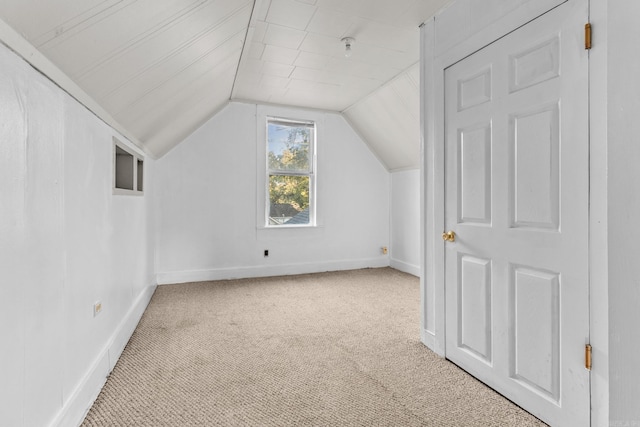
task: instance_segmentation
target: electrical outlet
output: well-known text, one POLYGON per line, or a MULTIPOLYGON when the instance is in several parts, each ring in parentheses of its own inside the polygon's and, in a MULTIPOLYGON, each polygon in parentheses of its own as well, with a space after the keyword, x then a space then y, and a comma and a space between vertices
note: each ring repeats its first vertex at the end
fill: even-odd
POLYGON ((388 248, 385 246, 384 246, 380 249, 382 250, 382 254, 386 255, 387 253, 388 255, 388 248))
POLYGON ((269 257, 269 251, 270 250, 266 249, 264 251, 264 257, 266 257, 264 258, 269 257))
POLYGON ((95 303, 93 307, 93 311, 94 317, 101 313, 102 309, 102 303, 99 301, 95 303))

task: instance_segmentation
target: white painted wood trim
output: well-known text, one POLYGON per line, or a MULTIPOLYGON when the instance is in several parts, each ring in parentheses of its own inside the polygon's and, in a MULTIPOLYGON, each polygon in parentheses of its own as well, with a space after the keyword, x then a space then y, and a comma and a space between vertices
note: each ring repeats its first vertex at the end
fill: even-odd
POLYGON ((144 196, 144 157, 135 150, 133 150, 126 144, 121 141, 115 136, 112 137, 113 145, 112 168, 112 195, 121 195, 144 196), (116 187, 117 175, 117 147, 129 154, 133 157, 133 184, 133 189, 131 190, 116 187), (138 184, 137 162, 142 160, 143 164, 143 190, 137 190, 138 184))
POLYGON ((56 427, 79 426, 94 402, 105 383, 108 375, 113 369, 140 320, 156 289, 156 285, 150 285, 143 290, 133 304, 103 349, 87 371, 79 385, 69 394, 69 398, 64 402, 61 409, 48 427, 56 427))
MULTIPOLYGON (((275 107, 262 104, 255 104, 256 132, 256 207, 256 224, 259 234, 263 234, 269 230, 310 230, 316 228, 321 228, 324 224, 324 206, 322 201, 326 199, 321 185, 323 170, 329 167, 323 161, 323 154, 322 140, 326 131, 325 122, 325 114, 314 110, 304 110, 291 107, 275 107), (312 191, 314 213, 309 217, 315 223, 311 226, 295 227, 271 227, 266 225, 269 208, 268 202, 267 157, 267 120, 272 117, 276 117, 296 121, 307 121, 315 123, 314 167, 314 187, 312 191)), ((340 116, 337 112, 332 114, 340 116)))
POLYGON ((590 253, 589 257, 590 273, 590 339, 592 347, 593 366, 591 374, 591 426, 605 426, 610 424, 609 403, 610 399, 609 374, 609 304, 608 281, 609 273, 608 220, 608 175, 607 171, 608 133, 608 14, 608 2, 590 1, 590 20, 597 38, 589 54, 590 118, 590 212, 589 237, 590 253))
MULTIPOLYGON (((565 2, 570 0, 515 0, 505 1, 505 4, 512 3, 519 5, 506 14, 498 7, 493 7, 489 12, 495 14, 489 26, 476 21, 476 17, 470 17, 470 22, 460 22, 454 27, 447 25, 451 22, 446 15, 459 15, 462 11, 471 9, 471 3, 477 3, 473 0, 454 0, 435 17, 437 29, 442 29, 454 35, 455 41, 448 43, 437 43, 434 50, 434 56, 453 59, 443 61, 449 66, 503 36, 565 2), (442 25, 437 25, 441 19, 446 22, 442 25)), ((448 38, 441 36, 442 32, 436 31, 438 40, 448 38)))
POLYGON ((420 278, 420 266, 407 263, 397 259, 391 258, 390 261, 390 267, 395 269, 412 275, 420 278))
POLYGON ((444 328, 444 286, 442 274, 438 278, 438 270, 435 266, 437 262, 443 263, 444 249, 442 242, 437 239, 444 224, 444 213, 441 208, 444 202, 444 191, 437 190, 444 185, 443 165, 436 166, 435 161, 439 158, 441 162, 444 154, 436 155, 438 150, 443 151, 436 142, 435 127, 436 101, 436 78, 434 74, 435 36, 435 20, 431 19, 421 27, 422 44, 421 81, 421 149, 422 153, 421 176, 421 224, 422 222, 421 247, 423 255, 421 281, 421 303, 422 311, 421 318, 423 343, 439 355, 444 356, 445 345, 444 328))
MULTIPOLYGON (((420 128, 420 157, 419 192, 420 196, 419 206, 420 210, 419 217, 420 224, 419 228, 420 232, 420 285, 420 327, 421 341, 430 348, 433 346, 427 344, 426 317, 427 312, 426 307, 426 287, 425 275, 427 271, 425 267, 427 258, 425 250, 425 233, 427 228, 426 219, 426 202, 427 198, 426 191, 425 133, 426 131, 425 127, 426 93, 424 89, 426 84, 424 61, 426 51, 425 48, 426 41, 425 28, 426 23, 420 24, 420 64, 419 68, 420 88, 420 112, 419 116, 420 128)), ((432 19, 426 22, 433 22, 433 17, 432 19)))
POLYGON ((412 166, 405 166, 407 167, 402 167, 391 169, 390 168, 389 173, 405 172, 410 171, 416 170, 420 169, 420 167, 412 166))
POLYGON ((390 266, 389 257, 384 257, 344 261, 340 260, 316 263, 304 263, 292 264, 239 267, 199 270, 161 272, 157 274, 157 280, 159 285, 218 280, 222 280, 289 275, 303 274, 333 271, 350 270, 368 268, 380 268, 390 266))

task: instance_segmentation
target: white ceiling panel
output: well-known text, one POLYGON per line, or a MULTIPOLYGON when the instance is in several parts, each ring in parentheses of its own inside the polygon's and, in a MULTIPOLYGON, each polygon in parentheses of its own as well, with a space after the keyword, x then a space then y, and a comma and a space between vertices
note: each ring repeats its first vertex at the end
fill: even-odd
POLYGON ((263 39, 264 43, 274 46, 285 47, 289 49, 298 49, 302 43, 307 34, 306 32, 287 27, 283 27, 282 25, 270 24, 269 25, 263 39))
POLYGON ((311 33, 323 35, 335 38, 341 38, 346 35, 353 22, 353 18, 340 12, 322 9, 318 9, 308 26, 306 30, 311 33))
POLYGON ((292 73, 291 78, 295 80, 301 80, 305 81, 339 85, 348 77, 343 75, 326 71, 313 69, 309 69, 300 67, 296 67, 292 73))
POLYGON ((398 100, 403 103, 407 110, 407 114, 410 114, 415 123, 419 123, 420 98, 419 67, 416 63, 416 65, 393 81, 391 82, 391 86, 398 96, 398 100), (416 79, 414 74, 419 74, 416 79))
POLYGON ((387 17, 385 22, 389 24, 405 28, 418 27, 429 17, 433 16, 451 0, 439 1, 434 1, 414 0, 408 9, 396 16, 387 17))
POLYGON ((281 77, 269 75, 265 75, 267 74, 261 76, 260 86, 268 88, 277 89, 286 89, 289 83, 289 79, 285 77, 281 77))
MULTIPOLYGON (((243 75, 247 77, 251 76, 255 76, 257 82, 260 78, 263 66, 266 62, 261 60, 252 58, 248 58, 245 62, 244 67, 238 71, 238 78, 243 75)), ((243 81, 247 82, 246 79, 243 81)))
POLYGON ((318 69, 319 70, 325 69, 328 64, 332 58, 327 56, 313 53, 309 52, 300 52, 295 61, 294 65, 298 67, 318 69))
POLYGON ((0 0, 0 18, 21 34, 87 93, 103 109, 153 154, 161 156, 232 99, 342 111, 390 169, 415 166, 415 153, 418 146, 419 86, 419 24, 434 15, 448 0, 0 0), (355 38, 351 58, 346 58, 342 37, 355 38))
POLYGON ((266 19, 267 23, 277 24, 300 30, 305 30, 316 10, 315 6, 294 0, 271 0, 271 4, 266 19))
POLYGON ((248 47, 248 52, 247 57, 253 59, 259 60, 262 56, 264 52, 265 46, 263 43, 257 42, 252 42, 248 47))
POLYGON ((269 24, 262 41, 266 44, 291 49, 298 49, 306 36, 306 32, 275 24, 269 24))
POLYGON ((380 23, 374 23, 360 18, 355 19, 351 29, 354 36, 357 34, 357 41, 358 45, 363 44, 371 45, 380 48, 402 52, 410 52, 414 53, 419 47, 419 28, 415 27, 404 29, 380 23))
POLYGON ((290 65, 294 63, 298 55, 298 51, 295 49, 285 48, 277 46, 266 44, 265 48, 261 59, 268 62, 272 62, 290 65))
MULTIPOLYGON (((295 0, 271 0, 257 8, 265 13, 256 13, 252 25, 255 42, 257 34, 264 48, 260 54, 260 47, 247 49, 240 65, 240 72, 248 67, 252 72, 267 73, 266 69, 257 66, 255 60, 266 62, 275 62, 295 67, 288 76, 291 80, 284 95, 273 93, 268 96, 269 102, 307 107, 319 108, 321 99, 322 108, 341 111, 368 95, 417 62, 419 58, 419 30, 417 25, 397 26, 386 22, 390 15, 395 21, 402 21, 404 14, 416 10, 416 0, 391 1, 387 0, 319 0, 312 5, 295 0), (341 39, 346 36, 355 38, 351 58, 345 58, 345 46, 341 39), (272 33, 273 29, 285 26, 291 30, 272 33), (335 95, 322 85, 336 86, 335 95)), ((240 85, 236 85, 231 99, 255 99, 240 85)), ((260 88, 261 82, 268 82, 256 76, 257 81, 252 84, 252 89, 260 88)))
POLYGON ((210 113, 222 108, 228 101, 228 86, 232 83, 238 58, 234 56, 230 56, 210 71, 187 81, 174 81, 170 83, 164 92, 155 93, 144 99, 140 106, 130 112, 126 111, 117 117, 122 123, 146 140, 153 152, 162 155, 172 144, 165 145, 165 131, 170 130, 174 133, 181 132, 184 138, 192 131, 203 123, 210 117, 210 113), (194 105, 207 105, 206 111, 194 111, 194 105))
MULTIPOLYGON (((320 9, 330 10, 348 17, 357 17, 363 10, 369 6, 369 0, 318 0, 316 4, 320 9)), ((395 4, 395 0, 389 2, 395 4)))
POLYGON ((252 26, 253 32, 251 36, 251 41, 254 42, 262 42, 264 39, 264 37, 269 26, 270 25, 263 21, 257 21, 253 27, 252 26))
POLYGON ((310 53, 320 54, 332 57, 344 58, 344 43, 337 37, 333 37, 325 35, 313 33, 309 33, 300 47, 300 51, 310 53))
POLYGON ((360 77, 378 80, 382 83, 385 83, 402 72, 402 70, 388 66, 384 66, 372 67, 370 64, 356 60, 344 61, 340 58, 331 58, 326 60, 326 63, 324 69, 330 70, 335 73, 343 74, 352 77, 360 77))
POLYGON ((134 104, 150 92, 163 92, 165 83, 172 81, 189 80, 200 75, 217 66, 219 61, 224 60, 231 55, 238 55, 237 39, 242 37, 243 33, 239 32, 233 37, 222 40, 212 33, 210 38, 206 38, 190 49, 181 51, 156 64, 151 68, 130 79, 102 98, 104 105, 116 114, 134 104))
POLYGON ((179 69, 174 69, 176 64, 166 64, 165 68, 158 67, 154 68, 155 74, 146 73, 145 77, 131 83, 131 91, 135 89, 136 85, 139 86, 135 97, 127 95, 129 91, 124 90, 117 92, 122 97, 115 97, 108 100, 105 105, 110 106, 115 113, 116 118, 123 117, 131 118, 140 113, 146 114, 152 108, 158 108, 158 104, 165 103, 169 105, 174 104, 175 97, 180 95, 184 87, 191 85, 191 82, 209 76, 213 76, 223 68, 231 68, 234 74, 237 62, 238 52, 233 41, 225 43, 221 48, 212 50, 191 63, 185 63, 186 67, 179 69), (235 65, 231 62, 235 60, 235 65))
POLYGON ((3 20, 11 25, 36 47, 69 29, 73 28, 89 20, 93 17, 98 16, 111 8, 121 7, 122 0, 70 0, 62 2, 56 1, 28 0, 4 1, 0 2, 3 20))
POLYGON ((276 63, 268 62, 262 62, 261 74, 268 76, 274 76, 286 78, 289 77, 295 68, 295 66, 276 63))
POLYGON ((100 100, 108 100, 117 92, 127 91, 130 97, 135 97, 136 93, 144 89, 133 90, 140 80, 144 81, 150 79, 161 70, 172 67, 173 73, 187 66, 209 51, 218 48, 234 37, 238 40, 235 49, 239 48, 240 41, 245 30, 247 12, 246 8, 234 11, 222 21, 214 21, 213 25, 205 23, 208 21, 194 16, 173 26, 170 31, 163 31, 150 38, 130 46, 119 54, 102 63, 103 67, 96 67, 78 79, 81 86, 93 93, 100 100), (177 38, 175 34, 181 34, 183 38, 177 38))
POLYGON ((381 22, 385 22, 389 19, 399 15, 410 7, 414 0, 395 0, 391 2, 386 0, 366 0, 366 6, 356 12, 357 16, 373 21, 381 22))
POLYGON ((72 77, 78 76, 106 57, 110 57, 116 54, 121 50, 159 31, 176 20, 182 19, 185 15, 197 13, 202 4, 202 0, 168 0, 159 5, 153 0, 138 0, 107 15, 92 20, 91 25, 75 27, 62 33, 50 41, 40 46, 40 50, 55 63, 65 64, 65 71, 72 77), (83 55, 77 54, 84 51, 83 55))
POLYGON ((263 22, 265 21, 271 5, 271 0, 259 0, 255 2, 254 11, 252 19, 256 22, 263 22))
POLYGON ((420 72, 417 64, 406 72, 397 77, 368 97, 347 109, 344 114, 352 125, 366 140, 372 149, 390 170, 395 170, 419 167, 420 136, 419 129, 419 84, 414 80, 415 74, 420 72))

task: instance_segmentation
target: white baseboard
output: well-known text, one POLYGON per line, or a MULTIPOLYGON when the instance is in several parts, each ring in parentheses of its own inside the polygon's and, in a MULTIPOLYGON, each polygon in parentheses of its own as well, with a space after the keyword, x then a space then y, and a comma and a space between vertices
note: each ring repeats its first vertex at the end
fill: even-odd
POLYGON ((157 274, 157 283, 161 285, 216 280, 224 280, 246 278, 302 274, 332 271, 349 270, 356 269, 389 267, 389 257, 378 257, 368 259, 331 261, 308 263, 276 265, 269 265, 201 270, 181 271, 161 272, 157 274))
POLYGON ((98 356, 87 371, 82 380, 66 401, 56 417, 48 426, 52 427, 72 427, 79 426, 96 399, 110 373, 125 347, 150 301, 157 285, 153 285, 144 289, 135 301, 98 356))
POLYGON ((409 264, 399 260, 391 258, 390 262, 390 266, 393 268, 406 273, 411 274, 417 277, 420 277, 420 265, 415 265, 409 264))

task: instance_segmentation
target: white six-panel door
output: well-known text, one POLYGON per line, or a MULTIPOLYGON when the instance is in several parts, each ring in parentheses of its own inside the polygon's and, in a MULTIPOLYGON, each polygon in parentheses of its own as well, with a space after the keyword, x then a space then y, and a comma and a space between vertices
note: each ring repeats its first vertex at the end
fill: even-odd
POLYGON ((445 228, 455 233, 455 242, 445 242, 446 354, 448 358, 538 417, 555 426, 589 426, 589 374, 584 365, 584 350, 589 336, 588 229, 588 55, 583 40, 587 9, 569 1, 448 68, 445 72, 445 205, 445 228))

